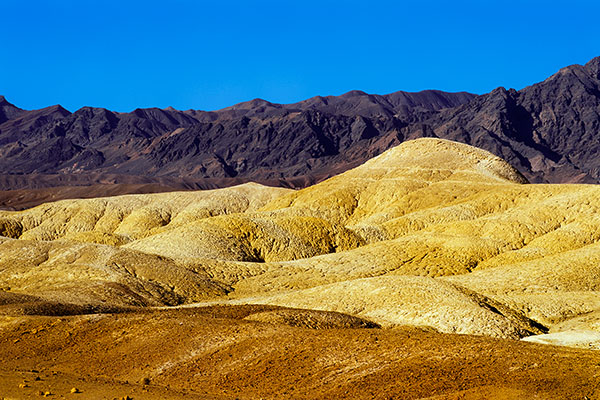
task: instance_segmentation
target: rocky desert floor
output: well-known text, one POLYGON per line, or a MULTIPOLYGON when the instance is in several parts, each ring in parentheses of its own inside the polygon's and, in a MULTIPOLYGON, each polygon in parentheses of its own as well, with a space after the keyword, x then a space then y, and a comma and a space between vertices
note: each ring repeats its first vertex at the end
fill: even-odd
POLYGON ((24 399, 42 397, 72 399, 108 399, 129 397, 135 399, 271 399, 286 398, 309 399, 354 398, 380 399, 600 399, 600 352, 589 350, 575 349, 470 335, 442 334, 429 330, 412 327, 380 328, 361 324, 360 320, 340 315, 309 317, 302 310, 288 310, 270 306, 214 306, 208 307, 53 317, 27 316, 2 318, 0 324, 1 363, 0 368, 0 391, 5 399, 24 399), (271 322, 256 321, 283 311, 287 318, 271 318, 271 322), (74 387, 81 393, 70 393, 74 387))

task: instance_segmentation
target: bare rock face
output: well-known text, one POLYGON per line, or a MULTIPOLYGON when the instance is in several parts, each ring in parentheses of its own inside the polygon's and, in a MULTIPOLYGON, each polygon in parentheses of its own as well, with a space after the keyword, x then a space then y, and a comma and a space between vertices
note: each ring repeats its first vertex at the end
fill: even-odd
POLYGON ((16 118, 25 111, 16 107, 7 101, 4 96, 0 96, 0 124, 10 119, 16 118))

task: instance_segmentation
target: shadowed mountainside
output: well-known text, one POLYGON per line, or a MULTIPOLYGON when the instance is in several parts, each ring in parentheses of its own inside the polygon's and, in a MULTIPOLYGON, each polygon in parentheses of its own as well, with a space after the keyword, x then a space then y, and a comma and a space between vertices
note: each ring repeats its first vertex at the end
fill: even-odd
POLYGON ((506 160, 520 171, 532 182, 547 182, 554 183, 575 182, 596 183, 600 182, 600 160, 597 156, 600 149, 599 135, 600 131, 600 56, 583 65, 574 65, 564 68, 544 81, 518 91, 499 88, 468 103, 450 110, 443 110, 407 128, 407 136, 412 137, 427 135, 463 142, 488 150, 506 160))

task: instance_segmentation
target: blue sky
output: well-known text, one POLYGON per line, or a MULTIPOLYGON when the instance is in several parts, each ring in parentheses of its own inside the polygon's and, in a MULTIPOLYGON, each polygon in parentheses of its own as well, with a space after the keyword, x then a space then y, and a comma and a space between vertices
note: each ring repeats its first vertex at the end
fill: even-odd
POLYGON ((275 102, 289 103, 317 95, 338 95, 353 89, 382 94, 400 90, 415 91, 431 89, 485 93, 499 86, 521 88, 544 79, 565 65, 584 63, 600 54, 600 34, 598 29, 599 1, 328 1, 259 1, 193 1, 189 0, 147 1, 44 1, 0 0, 0 24, 2 35, 0 50, 0 94, 21 108, 32 109, 59 103, 72 111, 84 106, 97 106, 119 111, 130 111, 138 107, 168 107, 211 110, 259 97, 275 102))

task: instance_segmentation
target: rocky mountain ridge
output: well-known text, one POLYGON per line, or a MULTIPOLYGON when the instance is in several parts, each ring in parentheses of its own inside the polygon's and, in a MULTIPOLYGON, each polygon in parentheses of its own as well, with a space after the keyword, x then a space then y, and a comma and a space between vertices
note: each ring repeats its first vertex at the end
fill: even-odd
MULTIPOLYGON (((575 65, 564 68, 544 81, 520 90, 499 88, 480 96, 467 93, 448 93, 430 90, 416 93, 397 92, 386 95, 372 95, 357 90, 338 96, 318 96, 293 104, 274 104, 259 98, 216 111, 161 109, 137 109, 129 113, 119 113, 100 108, 85 107, 71 113, 59 105, 32 111, 21 110, 2 98, 0 102, 0 173, 8 175, 55 174, 78 176, 73 181, 93 183, 95 178, 110 175, 127 176, 126 181, 136 183, 153 178, 185 179, 195 181, 192 186, 207 187, 201 180, 216 179, 218 187, 248 181, 266 182, 292 187, 303 187, 358 165, 403 141, 423 137, 438 137, 462 142, 485 149, 507 160, 532 182, 573 182, 596 183, 600 180, 600 160, 595 157, 599 149, 597 137, 600 126, 600 98, 599 57, 584 65, 575 65)), ((18 188, 9 185, 1 188, 6 190, 18 188)))

